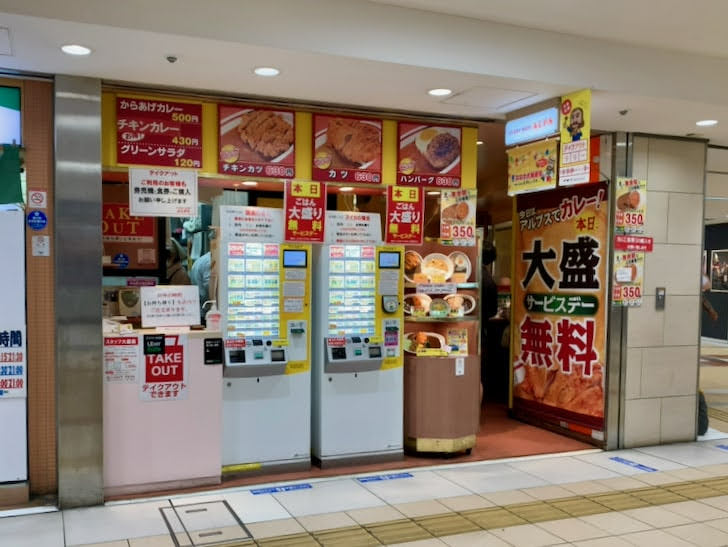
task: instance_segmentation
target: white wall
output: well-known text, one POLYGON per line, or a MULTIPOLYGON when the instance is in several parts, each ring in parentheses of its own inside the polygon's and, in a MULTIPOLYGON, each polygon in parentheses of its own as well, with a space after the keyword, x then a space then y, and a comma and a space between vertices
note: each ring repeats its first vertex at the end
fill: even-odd
POLYGON ((635 137, 634 142, 632 175, 637 178, 646 178, 648 187, 646 235, 654 238, 654 252, 646 254, 643 305, 627 312, 627 353, 623 419, 623 445, 629 447, 694 440, 696 434, 697 390, 700 331, 700 269, 701 263, 706 145, 700 142, 659 138, 635 137), (667 296, 665 310, 655 310, 656 287, 665 287, 667 296))

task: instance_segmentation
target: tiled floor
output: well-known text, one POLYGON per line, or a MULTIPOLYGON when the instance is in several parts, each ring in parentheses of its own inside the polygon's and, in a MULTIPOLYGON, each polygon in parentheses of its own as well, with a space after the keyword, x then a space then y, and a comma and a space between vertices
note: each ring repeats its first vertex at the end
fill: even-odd
POLYGON ((246 545, 409 545, 415 547, 440 546, 509 546, 574 545, 587 547, 630 545, 728 545, 728 449, 728 440, 716 440, 607 452, 593 450, 560 455, 449 465, 396 473, 312 480, 305 484, 284 483, 220 490, 208 493, 142 501, 110 503, 104 506, 0 518, 0 545, 16 547, 47 547, 103 545, 107 547, 154 547, 246 545))

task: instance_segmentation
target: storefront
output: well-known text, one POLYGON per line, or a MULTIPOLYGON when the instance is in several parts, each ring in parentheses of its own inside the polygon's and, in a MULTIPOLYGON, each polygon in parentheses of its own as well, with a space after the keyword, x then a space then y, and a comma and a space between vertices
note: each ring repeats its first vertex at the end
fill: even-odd
MULTIPOLYGON (((310 107, 102 86, 95 80, 56 78, 56 133, 86 141, 85 148, 61 140, 56 152, 55 203, 64 203, 55 223, 55 289, 57 350, 37 343, 58 356, 58 491, 61 505, 86 505, 134 493, 301 478, 316 464, 318 475, 356 471, 362 463, 392 469, 437 463, 446 455, 469 461, 585 448, 625 446, 622 378, 629 348, 620 330, 641 302, 645 266, 634 227, 644 224, 646 190, 612 154, 619 149, 622 136, 579 133, 588 150, 573 152, 572 185, 556 184, 554 131, 507 145, 514 202, 510 225, 478 225, 477 154, 478 126, 455 120, 416 118, 383 119, 374 112, 310 107), (498 313, 483 330, 483 243, 497 241, 498 313), (87 122, 64 127, 72 115, 87 122), (625 239, 612 239, 620 221, 625 239)), ((28 367, 33 349, 31 303, 28 299, 28 367)))

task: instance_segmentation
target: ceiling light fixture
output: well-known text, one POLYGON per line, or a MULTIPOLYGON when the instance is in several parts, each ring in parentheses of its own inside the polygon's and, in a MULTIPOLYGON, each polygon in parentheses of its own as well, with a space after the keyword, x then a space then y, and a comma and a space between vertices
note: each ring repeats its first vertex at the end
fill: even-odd
POLYGON ((481 140, 477 140, 476 144, 479 145, 483 145, 484 143, 485 142, 481 140))
POLYGON ((430 89, 428 92, 429 95, 438 97, 445 96, 452 94, 452 90, 451 89, 443 88, 437 88, 433 89, 430 89))
POLYGON ((266 77, 272 77, 276 76, 280 74, 280 70, 274 67, 256 67, 253 71, 256 75, 266 77))
POLYGON ((245 186, 257 186, 258 184, 258 182, 254 181, 244 181, 242 184, 245 186))
POLYGON ((62 45, 60 49, 65 53, 69 55, 82 56, 89 55, 92 51, 91 49, 85 46, 80 45, 76 44, 66 44, 62 45))
POLYGON ((701 120, 696 122, 696 125, 701 127, 705 127, 714 126, 718 124, 718 120, 707 119, 705 120, 701 120))
POLYGON ((345 187, 340 187, 339 190, 341 192, 349 192, 353 190, 353 187, 349 186, 343 186, 345 187))
POLYGON ((440 195, 440 192, 436 191, 429 191, 428 190, 427 195, 433 196, 437 196, 440 195))

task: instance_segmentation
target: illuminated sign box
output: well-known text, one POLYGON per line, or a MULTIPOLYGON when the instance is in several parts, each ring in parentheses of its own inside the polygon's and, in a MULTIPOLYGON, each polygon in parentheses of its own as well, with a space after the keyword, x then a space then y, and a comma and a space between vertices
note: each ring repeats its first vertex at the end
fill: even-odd
POLYGON ((511 120, 506 123, 505 134, 505 142, 506 146, 510 146, 526 142, 542 139, 559 132, 559 116, 557 107, 551 108, 511 120))
POLYGON ((20 104, 21 100, 20 89, 15 87, 0 86, 0 144, 21 144, 21 123, 20 104))

